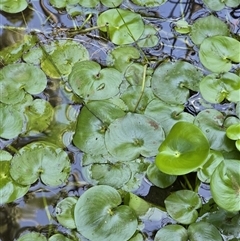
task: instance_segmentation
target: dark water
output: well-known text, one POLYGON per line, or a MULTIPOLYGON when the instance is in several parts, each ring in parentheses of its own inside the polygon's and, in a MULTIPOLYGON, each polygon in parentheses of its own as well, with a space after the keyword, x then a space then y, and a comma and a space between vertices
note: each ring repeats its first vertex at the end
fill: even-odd
MULTIPOLYGON (((55 217, 55 207, 58 201, 67 196, 80 196, 89 186, 84 182, 79 165, 82 156, 81 152, 70 143, 67 148, 70 157, 72 162, 72 169, 67 185, 53 189, 48 188, 39 181, 31 186, 28 194, 13 203, 4 205, 0 207, 0 241, 11 241, 18 237, 24 230, 34 230, 49 234, 53 233, 57 230, 67 233, 70 232, 57 224, 55 217)), ((144 50, 146 54, 156 58, 184 59, 202 68, 197 55, 197 49, 189 44, 185 35, 176 34, 173 30, 174 25, 173 22, 180 19, 184 16, 186 21, 190 23, 202 16, 209 14, 209 10, 205 9, 201 1, 194 1, 190 0, 182 1, 177 1, 171 0, 159 7, 149 9, 134 6, 130 1, 124 1, 123 6, 127 6, 137 12, 141 13, 148 21, 156 26, 159 30, 160 43, 155 47, 144 50)), ((48 22, 44 23, 46 19, 38 1, 32 1, 31 10, 30 8, 21 13, 13 15, 0 12, 0 19, 2 25, 25 27, 27 32, 31 29, 36 29, 42 31, 45 35, 43 41, 54 38, 65 38, 64 33, 61 35, 53 36, 54 29, 69 27, 73 27, 73 21, 64 11, 59 13, 53 8, 46 4, 51 11, 58 15, 59 21, 58 25, 56 26, 48 22), (38 10, 35 13, 32 9, 38 10)), ((82 36, 78 36, 78 41, 84 45, 90 52, 91 59, 96 61, 104 66, 106 62, 107 51, 114 47, 112 43, 101 40, 97 31, 94 31, 90 33, 82 36)), ((152 186, 147 179, 144 179, 141 186, 135 193, 148 201, 158 205, 163 205, 163 201, 168 194, 172 191, 177 190, 179 183, 177 182, 172 186, 165 190, 152 186)), ((206 108, 214 108, 229 114, 235 114, 235 105, 230 103, 211 105, 204 100, 199 93, 193 93, 185 105, 185 110, 194 115, 206 108)), ((49 84, 46 90, 39 97, 49 100, 53 106, 64 103, 73 104, 65 95, 65 92, 60 89, 59 81, 54 80, 49 80, 49 84)), ((240 34, 240 26, 239 21, 240 13, 239 9, 225 9, 214 14, 229 25, 232 32, 236 34, 240 34)), ((159 228, 165 225, 170 221, 166 218, 160 219, 156 219, 146 221, 144 230, 147 240, 153 240, 154 235, 159 228)), ((0 29, 0 49, 13 43, 22 36, 21 33, 0 29)), ((35 139, 29 138, 18 138, 13 140, 6 140, 0 139, 0 148, 5 149, 9 145, 19 148, 35 139)), ((204 198, 208 199, 210 194, 208 185, 201 184, 199 194, 204 198)), ((84 21, 85 15, 75 21, 81 22, 84 21)), ((96 25, 96 20, 94 17, 91 24, 96 25)), ((104 10, 101 6, 96 12, 104 10)), ((77 110, 81 109, 79 105, 75 109, 77 110)))

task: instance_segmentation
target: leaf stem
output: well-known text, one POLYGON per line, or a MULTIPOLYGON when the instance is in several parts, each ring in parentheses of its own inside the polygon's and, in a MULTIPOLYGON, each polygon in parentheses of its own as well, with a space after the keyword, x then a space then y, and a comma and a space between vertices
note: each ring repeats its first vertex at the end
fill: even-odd
POLYGON ((189 189, 193 191, 193 189, 187 177, 185 176, 187 175, 182 176, 184 177, 184 181, 185 180, 187 185, 189 189))

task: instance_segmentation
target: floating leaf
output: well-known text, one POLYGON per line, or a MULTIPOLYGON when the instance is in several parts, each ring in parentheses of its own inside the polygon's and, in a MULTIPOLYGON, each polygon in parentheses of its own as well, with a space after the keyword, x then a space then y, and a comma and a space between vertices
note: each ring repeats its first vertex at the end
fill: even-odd
POLYGON ((101 66, 97 63, 93 61, 82 61, 75 64, 69 77, 69 82, 74 92, 86 101, 91 100, 98 100, 107 99, 116 95, 119 93, 119 87, 122 81, 122 76, 119 71, 113 68, 107 68, 101 69, 101 66))
POLYGON ((159 99, 153 99, 147 106, 145 110, 144 114, 156 120, 162 127, 166 135, 169 133, 173 125, 179 121, 186 121, 192 123, 193 123, 195 117, 188 113, 184 112, 184 105, 174 104, 169 104, 159 99))
POLYGON ((227 73, 221 74, 212 74, 208 75, 201 80, 200 85, 200 92, 204 99, 211 103, 219 103, 226 99, 231 102, 236 102, 239 100, 240 86, 240 77, 235 74, 228 72, 227 73))
POLYGON ((179 19, 176 23, 176 26, 174 27, 175 31, 182 34, 186 34, 190 32, 191 31, 191 27, 186 20, 182 19, 180 21, 179 19))
POLYGON ((199 180, 205 183, 210 183, 210 179, 212 175, 212 174, 216 168, 219 164, 220 163, 224 160, 222 153, 218 151, 210 150, 209 156, 208 157, 206 161, 203 165, 204 166, 200 167, 197 173, 199 180))
POLYGON ((207 38, 213 36, 229 36, 229 28, 226 23, 225 23, 218 18, 212 15, 197 19, 193 24, 191 28, 190 36, 192 40, 195 44, 200 45, 206 37, 207 38))
POLYGON ((175 224, 171 224, 173 225, 168 225, 163 227, 159 230, 158 231, 155 236, 154 241, 161 241, 165 240, 172 241, 188 241, 188 233, 186 229, 183 226, 175 224))
POLYGON ((79 61, 84 61, 89 59, 89 54, 86 48, 82 45, 76 42, 69 40, 59 40, 57 41, 52 43, 52 48, 46 47, 44 46, 46 54, 45 54, 41 60, 41 66, 44 72, 49 76, 53 78, 58 78, 62 76, 62 75, 67 76, 70 74, 75 63, 79 61))
POLYGON ((165 3, 167 0, 154 0, 156 1, 150 0, 131 0, 134 4, 146 7, 154 7, 159 6, 165 3))
POLYGON ((173 126, 166 138, 160 146, 159 148, 159 152, 156 158, 156 164, 159 169, 163 172, 172 175, 181 175, 189 173, 193 171, 203 164, 208 156, 209 150, 209 144, 207 139, 198 127, 191 123, 180 121, 173 126))
POLYGON ((172 104, 182 104, 186 102, 189 96, 189 90, 198 91, 198 85, 199 81, 202 77, 202 72, 198 71, 196 67, 192 65, 187 62, 181 61, 171 62, 164 63, 160 65, 156 68, 152 77, 152 88, 153 92, 157 97, 166 102, 172 104))
POLYGON ((240 151, 240 123, 236 124, 234 124, 229 126, 226 131, 226 134, 228 138, 232 140, 236 140, 235 144, 238 150, 240 151))
POLYGON ((75 197, 68 197, 58 202, 58 203, 55 209, 56 213, 56 217, 59 223, 65 227, 72 229, 76 228, 74 217, 73 213, 74 213, 75 204, 77 203, 77 198, 75 197))
POLYGON ((239 173, 240 168, 240 164, 239 160, 230 159, 226 159, 220 163, 212 175, 210 184, 211 190, 212 195, 215 202, 222 208, 230 212, 240 211, 240 171, 239 173))
POLYGON ((147 172, 147 178, 156 186, 161 188, 165 188, 170 186, 171 185, 176 181, 177 177, 178 176, 170 175, 169 175, 160 171, 157 167, 155 163, 153 163, 148 167, 147 172))
POLYGON ((17 63, 15 64, 11 64, 4 67, 0 70, 0 92, 2 93, 0 96, 0 101, 7 104, 14 104, 20 102, 24 97, 25 91, 33 95, 41 93, 46 87, 47 79, 45 75, 42 70, 35 66, 23 63, 17 63))
MULTIPOLYGON (((211 148, 212 149, 220 151, 226 151, 228 152, 233 150, 234 148, 234 142, 228 138, 227 138, 226 134, 226 130, 229 125, 226 125, 225 116, 220 112, 214 109, 206 109, 202 111, 195 117, 194 124, 195 124, 201 129, 208 139, 210 144, 211 148)), ((233 122, 238 123, 239 121, 238 119, 233 117, 233 122)))
POLYGON ((145 25, 143 34, 141 36, 137 42, 138 46, 142 48, 143 47, 145 48, 150 47, 148 48, 156 46, 159 42, 160 40, 160 36, 157 36, 158 31, 151 25, 145 25))
POLYGON ((33 183, 40 177, 43 183, 50 186, 56 186, 61 184, 65 182, 69 174, 70 170, 70 161, 66 152, 54 145, 50 143, 44 142, 33 142, 20 149, 18 153, 13 158, 11 162, 11 166, 10 173, 13 179, 20 184, 25 185, 29 185, 33 183))
POLYGON ((195 222, 197 223, 192 223, 188 228, 188 230, 189 240, 196 241, 203 241, 207 240, 216 241, 222 241, 223 239, 220 233, 216 227, 210 223, 206 222, 195 222))
POLYGON ((0 6, 0 10, 1 10, 8 13, 17 13, 21 12, 25 9, 27 8, 28 4, 29 3, 25 0, 1 0, 0 6))
POLYGON ((198 214, 197 209, 199 209, 202 205, 201 199, 200 198, 197 193, 194 192, 189 190, 181 190, 171 194, 166 198, 164 202, 166 207, 167 212, 171 215, 170 216, 178 222, 184 224, 189 224, 195 222, 198 217, 198 214))
MULTIPOLYGON (((75 241, 72 239, 70 239, 63 235, 59 233, 57 234, 55 234, 51 236, 48 240, 49 241, 75 241)), ((81 241, 80 238, 79 241, 81 241)))
POLYGON ((28 232, 30 233, 26 233, 20 236, 21 237, 16 240, 19 241, 33 241, 31 240, 38 241, 47 241, 47 238, 42 234, 38 232, 28 232))
POLYGON ((143 94, 141 93, 142 87, 140 86, 131 86, 127 88, 127 89, 120 97, 126 104, 128 107, 128 111, 131 112, 139 113, 143 113, 150 101, 155 98, 154 94, 152 92, 151 88, 147 87, 144 90, 143 94))
POLYGON ((240 42, 235 39, 229 37, 221 36, 214 36, 205 39, 200 46, 199 55, 200 60, 204 67, 213 72, 220 73, 224 72, 228 72, 230 70, 232 66, 232 62, 239 63, 240 61, 240 42))
POLYGON ((62 1, 54 0, 49 0, 50 4, 56 8, 61 8, 59 9, 65 8, 69 5, 73 5, 79 3, 79 0, 66 0, 62 1))
POLYGON ((113 43, 118 45, 129 44, 134 42, 138 40, 142 34, 144 30, 144 24, 141 15, 128 10, 121 9, 115 8, 117 9, 111 9, 104 12, 98 17, 97 24, 100 27, 101 31, 107 31, 109 35, 110 39, 113 43), (102 26, 107 25, 104 27, 102 26))
POLYGON ((122 118, 119 118, 112 122, 109 126, 105 136, 105 143, 108 150, 110 154, 117 158, 121 160, 133 160, 141 155, 146 157, 150 157, 156 155, 159 144, 163 141, 164 137, 164 133, 162 129, 157 122, 150 118, 140 114, 135 114, 129 113, 122 118))
POLYGON ((203 1, 207 6, 207 7, 211 9, 211 10, 218 11, 222 10, 225 6, 232 7, 232 8, 237 7, 240 3, 240 1, 238 0, 223 0, 225 1, 219 0, 203 0, 203 1))
POLYGON ((0 150, 0 204, 8 203, 12 202, 25 195, 29 189, 30 186, 24 186, 14 181, 10 175, 10 162, 12 158, 11 154, 3 150, 0 150))
POLYGON ((111 8, 119 6, 123 1, 124 0, 113 0, 115 1, 109 0, 101 0, 101 3, 105 6, 111 8))
POLYGON ((92 241, 106 241, 119 240, 126 241, 135 233, 138 224, 135 212, 128 206, 124 205, 121 205, 122 201, 121 197, 117 190, 109 186, 103 185, 99 185, 91 188, 81 195, 75 207, 74 216, 77 229, 81 234, 92 241))
POLYGON ((141 57, 140 56, 139 50, 132 46, 119 46, 114 49, 108 54, 108 58, 107 60, 109 65, 114 67, 121 72, 124 73, 126 69, 129 65, 133 63, 133 61, 141 57))
POLYGON ((7 105, 0 105, 0 124, 1 122, 0 129, 0 137, 7 139, 9 139, 17 137, 23 130, 23 123, 24 119, 23 115, 16 110, 13 106, 7 105))

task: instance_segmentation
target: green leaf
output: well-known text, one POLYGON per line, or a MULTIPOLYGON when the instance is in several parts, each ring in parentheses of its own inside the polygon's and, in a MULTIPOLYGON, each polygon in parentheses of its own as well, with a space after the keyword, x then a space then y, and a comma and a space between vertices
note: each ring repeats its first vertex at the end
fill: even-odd
POLYGON ((68 6, 69 5, 77 4, 79 1, 80 0, 65 0, 61 1, 55 0, 49 0, 50 4, 56 8, 64 8, 68 6))
POLYGON ((101 3, 105 6, 111 8, 119 6, 123 1, 124 0, 113 0, 115 1, 109 0, 101 0, 101 3))
POLYGON ((149 7, 156 7, 161 5, 165 3, 167 0, 154 0, 156 1, 150 0, 130 0, 135 4, 140 6, 149 7))
POLYGON ((171 185, 176 181, 177 177, 178 176, 170 175, 169 175, 160 171, 157 167, 155 163, 153 163, 148 167, 147 172, 147 178, 156 186, 161 188, 165 188, 170 186, 171 185))
POLYGON ((82 45, 77 42, 70 40, 57 40, 59 41, 52 42, 52 45, 50 49, 49 46, 44 46, 45 51, 46 53, 45 54, 41 60, 41 67, 44 72, 49 76, 53 78, 59 78, 62 76, 67 76, 71 73, 73 65, 76 63, 80 61, 84 61, 89 59, 89 54, 86 48, 82 45))
POLYGON ((230 212, 239 211, 240 209, 240 171, 239 173, 240 167, 240 161, 238 160, 230 159, 226 159, 219 164, 212 175, 210 183, 211 192, 214 200, 220 207, 230 212))
POLYGON ((139 50, 132 46, 120 46, 115 48, 111 51, 110 52, 107 57, 107 61, 109 66, 113 66, 114 67, 121 72, 124 73, 126 69, 129 65, 133 63, 133 61, 140 58, 140 54, 139 50))
POLYGON ((120 194, 113 188, 109 186, 103 185, 99 185, 91 188, 81 195, 75 207, 74 216, 77 229, 81 234, 92 241, 106 241, 119 240, 126 241, 135 233, 138 224, 135 212, 128 206, 124 205, 121 205, 122 201, 120 194))
POLYGON ((98 17, 97 24, 103 32, 108 32, 110 39, 114 44, 120 45, 133 43, 139 39, 142 34, 144 30, 144 24, 141 15, 138 14, 128 10, 121 9, 115 8, 117 9, 111 9, 104 12, 98 17))
POLYGON ((144 114, 156 120, 162 127, 166 135, 169 133, 174 124, 178 122, 179 121, 186 121, 192 123, 193 123, 195 117, 188 113, 184 112, 184 105, 174 104, 170 104, 163 101, 159 99, 153 99, 147 106, 145 110, 144 114))
POLYGON ((23 130, 23 123, 24 119, 23 115, 16 110, 13 106, 7 105, 0 105, 0 124, 1 122, 0 129, 0 137, 7 139, 9 139, 17 137, 23 130))
POLYGON ((221 36, 214 36, 205 39, 200 46, 199 55, 200 60, 204 67, 213 72, 220 73, 227 72, 231 69, 232 65, 232 62, 239 63, 240 61, 240 42, 235 39, 229 37, 221 36))
POLYGON ((175 31, 182 34, 186 34, 190 32, 191 31, 191 27, 186 20, 182 19, 181 19, 176 22, 176 26, 174 27, 175 31))
POLYGON ((189 173, 195 170, 204 163, 208 155, 209 151, 209 144, 207 139, 198 127, 191 123, 180 121, 173 126, 170 132, 159 148, 159 152, 156 158, 156 164, 159 169, 163 172, 172 175, 181 175, 189 173))
POLYGON ((47 79, 45 75, 42 70, 35 66, 29 64, 21 63, 17 63, 15 64, 11 64, 4 67, 0 70, 0 92, 2 93, 0 96, 0 101, 7 104, 12 104, 19 103, 24 97, 25 91, 33 95, 41 93, 46 87, 47 83, 47 79))
MULTIPOLYGON (((228 152, 234 150, 235 146, 234 147, 234 142, 228 138, 227 138, 226 134, 226 130, 229 125, 226 125, 227 123, 225 119, 225 116, 220 112, 214 109, 206 109, 202 111, 195 117, 194 124, 195 124, 201 129, 208 139, 210 144, 211 149, 217 150, 220 151, 226 151, 228 152)), ((232 117, 232 121, 236 123, 240 121, 236 118, 232 117)))
POLYGON ((11 166, 10 173, 13 179, 20 184, 25 185, 29 185, 33 183, 40 177, 43 183, 50 186, 56 186, 61 184, 65 182, 69 174, 70 170, 70 161, 67 153, 62 150, 56 146, 50 143, 44 142, 33 142, 20 149, 18 153, 13 158, 11 162, 11 166))
POLYGON ((3 204, 12 202, 25 195, 29 189, 30 186, 24 186, 14 181, 10 175, 10 162, 12 158, 11 154, 3 150, 0 150, 0 204, 3 204))
POLYGON ((32 240, 37 241, 47 241, 47 238, 42 234, 38 232, 28 232, 30 233, 26 233, 20 236, 21 237, 16 240, 19 241, 34 241, 32 240))
POLYGON ((208 157, 206 161, 203 165, 204 166, 200 167, 197 173, 199 180, 205 183, 210 183, 210 179, 212 175, 212 174, 216 168, 219 164, 220 163, 224 160, 222 153, 218 151, 210 150, 209 156, 208 157))
POLYGON ((222 0, 224 1, 220 0, 203 0, 203 1, 206 5, 206 6, 212 10, 217 11, 218 11, 222 10, 225 6, 232 7, 232 8, 237 7, 240 3, 240 1, 238 0, 222 0))
POLYGON ((183 226, 175 224, 171 224, 173 225, 168 225, 163 227, 159 230, 158 231, 155 236, 154 241, 162 241, 166 240, 171 241, 188 241, 188 235, 187 231, 183 226))
POLYGON ((141 36, 137 42, 138 46, 142 48, 148 48, 156 46, 159 42, 160 40, 160 36, 157 35, 158 31, 153 26, 148 24, 149 25, 145 25, 143 34, 141 36))
POLYGON ((97 6, 98 5, 100 1, 98 0, 79 0, 79 4, 85 7, 89 7, 93 8, 97 6))
POLYGON ((91 178, 97 181, 97 184, 102 185, 108 185, 113 187, 117 189, 122 188, 123 185, 127 183, 130 179, 132 174, 131 170, 128 165, 129 164, 122 162, 124 163, 118 162, 120 163, 108 164, 94 164, 90 166, 89 170, 91 178))
MULTIPOLYGON (((57 234, 55 234, 51 236, 48 240, 49 241, 75 241, 72 239, 70 239, 63 235, 59 233, 57 234)), ((79 238, 78 241, 81 241, 79 238)))
POLYGON ((91 100, 98 100, 107 99, 116 95, 119 93, 119 87, 122 81, 122 76, 119 71, 113 68, 107 68, 101 69, 101 66, 97 63, 93 61, 82 61, 75 64, 69 77, 69 82, 74 92, 86 101, 91 100))
POLYGON ((156 68, 152 77, 152 88, 153 92, 157 97, 166 102, 172 104, 182 104, 186 102, 189 96, 189 90, 198 91, 198 83, 202 76, 202 74, 195 66, 188 63, 184 61, 179 61, 175 62, 170 62, 164 63, 160 65, 156 68))
POLYGON ((140 114, 135 114, 129 113, 125 116, 117 119, 110 124, 107 131, 105 135, 105 143, 108 150, 110 154, 117 158, 121 160, 133 160, 141 155, 146 157, 150 157, 156 155, 159 144, 163 141, 164 137, 164 133, 162 129, 157 122, 150 118, 140 114))
POLYGON ((239 140, 240 138, 240 121, 239 123, 232 125, 229 126, 226 131, 226 134, 229 139, 235 140, 239 140))
POLYGON ((75 197, 69 197, 65 198, 57 203, 56 209, 55 207, 56 217, 57 219, 60 224, 67 228, 72 229, 76 228, 75 222, 74 219, 74 214, 73 216, 75 206, 77 202, 77 198, 75 197))
POLYGON ((201 199, 200 198, 197 193, 194 192, 189 190, 181 190, 171 194, 166 198, 164 202, 166 207, 166 209, 170 216, 178 222, 184 224, 190 224, 194 222, 195 222, 198 217, 198 214, 197 209, 199 209, 202 205, 201 199))
POLYGON ((213 225, 207 222, 195 222, 197 223, 192 223, 188 228, 188 230, 189 240, 194 241, 203 241, 207 240, 216 241, 222 241, 223 239, 220 233, 217 228, 213 225))
POLYGON ((200 45, 203 41, 205 39, 208 37, 215 36, 229 36, 229 28, 226 23, 225 23, 218 18, 212 15, 197 19, 192 25, 190 35, 191 39, 195 44, 200 45))
POLYGON ((25 0, 1 0, 0 6, 0 10, 1 10, 8 13, 16 13, 21 12, 25 9, 27 8, 28 4, 29 3, 25 0))
POLYGON ((235 74, 228 72, 227 73, 221 74, 212 74, 208 75, 201 80, 200 85, 200 91, 203 98, 209 102, 214 103, 219 103, 226 99, 231 102, 236 102, 239 100, 240 84, 240 77, 235 74))

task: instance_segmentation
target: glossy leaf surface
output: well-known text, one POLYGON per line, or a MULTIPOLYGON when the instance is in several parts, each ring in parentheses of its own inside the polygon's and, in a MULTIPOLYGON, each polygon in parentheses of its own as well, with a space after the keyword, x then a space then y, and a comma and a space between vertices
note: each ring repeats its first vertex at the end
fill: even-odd
POLYGON ((156 164, 159 169, 163 172, 172 175, 182 175, 193 171, 203 164, 208 156, 209 150, 209 144, 207 139, 198 127, 191 123, 185 122, 180 121, 173 126, 170 132, 159 148, 159 152, 156 158, 156 164))
POLYGON ((141 15, 137 14, 128 10, 120 9, 115 8, 117 9, 111 9, 104 12, 98 17, 97 23, 99 27, 107 24, 109 26, 107 27, 102 27, 101 30, 109 33, 110 40, 115 44, 119 45, 128 44, 132 43, 139 39, 142 34, 144 30, 144 24, 141 15))

